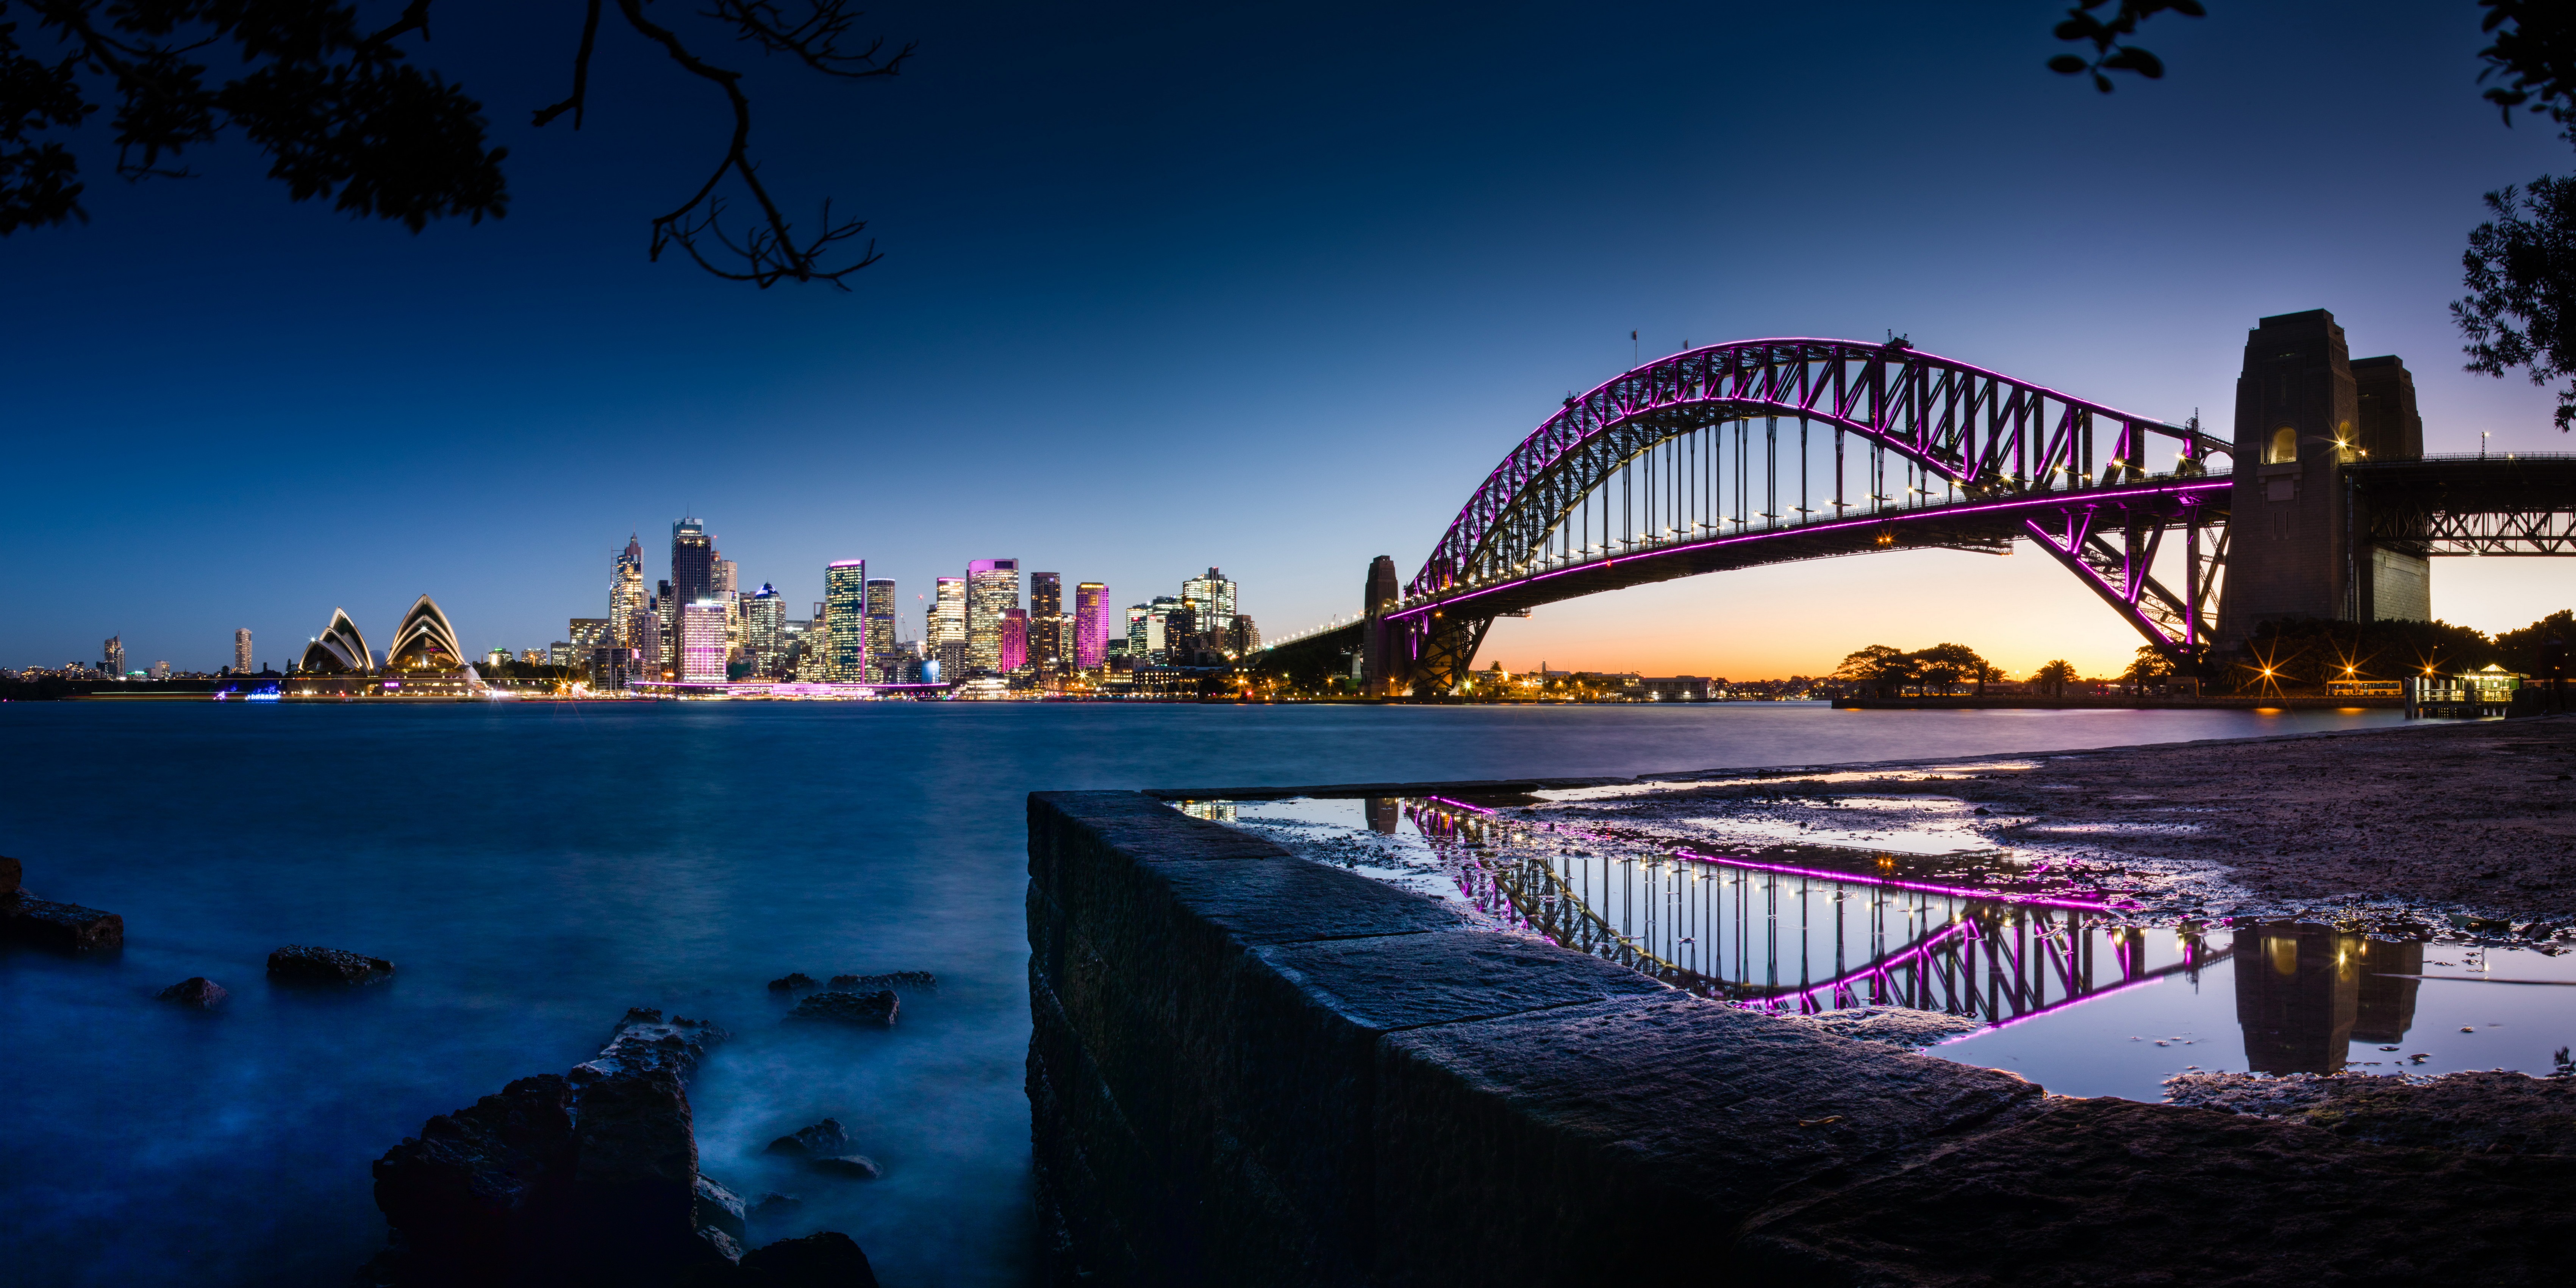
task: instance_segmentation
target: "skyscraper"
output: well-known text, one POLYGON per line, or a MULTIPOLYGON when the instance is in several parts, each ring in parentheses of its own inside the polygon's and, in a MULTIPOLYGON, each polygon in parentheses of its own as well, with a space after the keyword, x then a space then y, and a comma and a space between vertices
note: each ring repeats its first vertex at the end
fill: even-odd
POLYGON ((1073 662, 1078 669, 1086 671, 1098 670, 1104 663, 1106 644, 1110 634, 1110 609, 1105 583, 1083 582, 1076 586, 1075 598, 1073 662))
POLYGON ((678 680, 690 683, 722 682, 726 679, 725 606, 711 599, 680 606, 679 614, 679 655, 678 680))
POLYGON ((1196 610, 1196 628, 1202 632, 1230 632, 1236 609, 1236 583, 1223 577, 1219 568, 1211 566, 1204 576, 1184 580, 1180 597, 1196 610))
POLYGON ((656 666, 663 671, 672 671, 676 664, 676 600, 671 581, 659 581, 656 596, 650 601, 656 629, 652 655, 656 666))
POLYGON ((696 518, 684 518, 673 523, 670 584, 679 604, 691 605, 715 599, 714 556, 712 538, 696 518))
POLYGON ((1030 577, 1028 612, 1033 619, 1061 615, 1063 611, 1063 600, 1060 574, 1052 572, 1031 572, 1030 577))
POLYGON ((111 636, 104 641, 102 652, 102 669, 112 676, 121 677, 125 674, 125 655, 120 636, 111 636))
POLYGON ((727 643, 729 660, 739 660, 746 655, 736 578, 736 567, 733 561, 724 557, 710 546, 710 562, 712 590, 710 598, 724 605, 727 611, 727 643))
POLYGON ((1019 569, 1016 559, 986 559, 969 562, 966 615, 967 669, 971 672, 994 672, 999 670, 1002 613, 1019 606, 1019 569))
POLYGON ((740 599, 744 656, 752 663, 752 673, 757 676, 773 676, 780 673, 786 640, 783 599, 772 586, 764 584, 755 592, 740 599))
POLYGON ((867 679, 866 573, 864 560, 841 560, 827 565, 824 607, 829 679, 836 682, 861 682, 867 679))
POLYGON ((927 626, 926 656, 940 663, 942 679, 951 681, 961 678, 967 666, 967 642, 966 623, 968 588, 966 578, 936 578, 936 594, 927 626))
POLYGON ((896 582, 890 579, 871 579, 866 582, 866 643, 870 675, 862 678, 888 683, 897 682, 899 667, 896 644, 896 582))
POLYGON ((1029 639, 1030 617, 1027 610, 1011 608, 1003 611, 1000 621, 997 670, 1005 674, 1016 672, 1029 663, 1029 639))
POLYGON ((234 640, 233 670, 237 673, 247 673, 253 669, 252 652, 252 632, 247 628, 236 629, 234 640))
POLYGON ((1026 660, 1029 664, 1055 667, 1063 665, 1069 652, 1060 573, 1033 571, 1030 575, 1026 660))
POLYGON ((638 538, 631 534, 629 544, 614 558, 608 617, 611 633, 605 645, 621 649, 646 648, 643 617, 649 596, 644 574, 644 559, 638 538))

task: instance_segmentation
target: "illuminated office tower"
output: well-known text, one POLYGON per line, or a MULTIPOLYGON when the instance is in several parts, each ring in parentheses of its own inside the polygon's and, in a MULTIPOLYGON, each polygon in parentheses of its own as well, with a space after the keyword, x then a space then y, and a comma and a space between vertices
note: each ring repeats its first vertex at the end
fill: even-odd
POLYGON ((649 597, 644 575, 644 561, 639 539, 631 533, 629 544, 614 559, 608 618, 612 633, 605 646, 622 649, 634 649, 646 647, 640 630, 649 597))
POLYGON ((1029 663, 1029 637, 1030 617, 1027 610, 1011 608, 1003 611, 1000 621, 997 670, 1005 674, 1016 672, 1029 663))
POLYGON ((1075 595, 1073 662, 1077 669, 1088 671, 1097 670, 1103 665, 1110 631, 1110 612, 1105 583, 1083 582, 1077 585, 1075 595))
POLYGON ((1210 567, 1204 576, 1187 579, 1183 584, 1181 598, 1196 610, 1196 629, 1203 632, 1230 632, 1236 609, 1236 583, 1223 577, 1218 567, 1210 567))
POLYGON ((722 682, 726 679, 725 606, 717 601, 706 600, 681 606, 679 613, 679 680, 686 683, 722 682))
POLYGON ((1019 569, 1016 559, 983 559, 970 562, 967 581, 966 624, 966 661, 968 671, 990 673, 999 670, 1002 613, 1019 606, 1019 569))
POLYGON ((252 670, 252 632, 247 628, 242 628, 235 631, 233 670, 237 673, 246 673, 252 670))
POLYGON ((729 660, 738 660, 746 655, 741 619, 734 561, 725 558, 711 546, 710 551, 711 584, 713 588, 709 598, 724 605, 727 610, 727 643, 729 660))
POLYGON ((926 627, 929 658, 940 662, 942 679, 951 681, 961 678, 967 666, 967 619, 968 585, 966 578, 936 578, 936 595, 926 627))
POLYGON ((605 618, 569 618, 568 623, 568 643, 578 660, 585 662, 594 656, 597 650, 608 646, 610 620, 605 618))
POLYGON ((1234 616, 1230 632, 1229 647, 1236 657, 1245 657, 1261 648, 1261 640, 1258 628, 1251 616, 1239 613, 1234 616))
POLYGON ((668 670, 676 665, 676 627, 675 612, 676 602, 671 581, 659 581, 657 594, 651 602, 657 637, 654 643, 654 659, 658 667, 668 670))
POLYGON ((828 678, 835 682, 864 682, 867 678, 866 572, 864 559, 831 562, 826 571, 824 614, 828 678))
POLYGON ((684 518, 673 523, 670 585, 679 605, 691 605, 715 599, 714 566, 716 558, 711 538, 700 521, 694 518, 684 518))
POLYGON ((896 640, 896 582, 890 579, 870 579, 865 584, 866 643, 870 674, 863 678, 889 683, 898 681, 899 663, 896 640))
POLYGON ((783 660, 786 641, 783 599, 771 585, 763 584, 759 590, 741 599, 739 613, 744 655, 751 663, 753 675, 766 677, 778 674, 783 660))
POLYGON ((102 650, 102 669, 112 676, 121 677, 125 674, 125 655, 120 636, 111 636, 105 640, 102 650))
POLYGON ((1031 572, 1030 578, 1026 661, 1032 665, 1062 666, 1070 650, 1067 646, 1061 576, 1053 572, 1031 572))

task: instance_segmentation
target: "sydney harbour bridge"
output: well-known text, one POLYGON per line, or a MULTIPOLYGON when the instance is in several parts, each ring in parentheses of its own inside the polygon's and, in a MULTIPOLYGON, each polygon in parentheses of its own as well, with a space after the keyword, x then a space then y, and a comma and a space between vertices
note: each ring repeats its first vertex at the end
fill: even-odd
POLYGON ((1719 343, 1654 360, 1573 397, 1510 450, 1475 489, 1408 582, 1386 555, 1370 566, 1359 620, 1274 645, 1273 661, 1350 657, 1376 695, 1448 694, 1465 678, 1493 621, 1543 605, 1670 579, 1824 557, 1942 548, 2000 554, 2028 541, 2188 675, 2267 620, 2428 618, 2430 560, 2451 555, 2576 555, 2576 456, 2424 457, 2411 377, 2397 357, 2351 359, 2332 315, 2322 310, 2265 318, 2248 334, 2231 435, 2142 416, 1891 341, 1784 338, 1719 343))

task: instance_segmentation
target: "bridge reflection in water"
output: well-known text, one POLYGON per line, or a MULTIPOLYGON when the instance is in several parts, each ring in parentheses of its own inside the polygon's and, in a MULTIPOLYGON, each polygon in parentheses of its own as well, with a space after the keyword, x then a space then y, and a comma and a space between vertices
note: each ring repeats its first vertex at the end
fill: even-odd
MULTIPOLYGON (((2229 951, 2207 947, 2198 931, 2169 936, 2151 952, 2149 931, 2123 923, 2113 906, 2088 899, 1951 886, 1907 878, 1892 854, 1871 859, 1876 874, 1773 861, 1779 853, 1742 857, 1618 846, 1514 821, 1461 803, 1427 798, 1402 801, 1402 814, 1445 860, 1467 898, 1484 913, 1700 995, 1764 1009, 1807 1014, 1875 1003, 1946 1012, 2000 1024, 2032 1018, 2116 990, 2197 972, 2229 951)), ((1370 802, 1371 822, 1392 831, 1391 802, 1370 802)))

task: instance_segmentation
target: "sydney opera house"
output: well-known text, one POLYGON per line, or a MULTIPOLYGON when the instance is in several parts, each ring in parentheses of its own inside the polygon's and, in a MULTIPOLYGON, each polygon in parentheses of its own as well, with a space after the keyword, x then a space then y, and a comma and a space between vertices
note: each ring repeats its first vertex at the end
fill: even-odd
POLYGON ((465 659, 454 628, 436 602, 424 593, 404 615, 380 664, 361 630, 344 610, 336 608, 322 633, 313 638, 281 689, 287 699, 460 699, 474 696, 483 681, 465 659))

